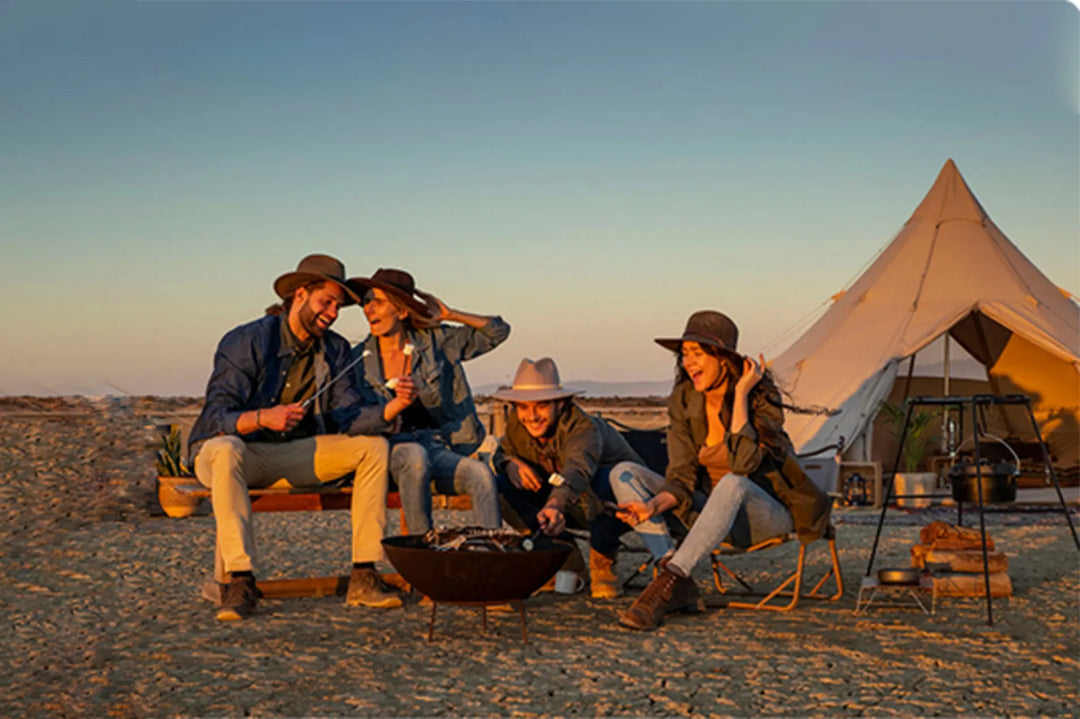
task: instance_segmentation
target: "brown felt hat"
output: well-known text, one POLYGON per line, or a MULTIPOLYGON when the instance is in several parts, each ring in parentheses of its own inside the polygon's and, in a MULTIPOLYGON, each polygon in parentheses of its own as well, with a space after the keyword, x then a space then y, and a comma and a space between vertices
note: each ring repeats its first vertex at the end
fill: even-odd
POLYGON ((713 310, 704 310, 693 313, 688 320, 682 336, 678 338, 656 338, 654 342, 669 350, 679 354, 683 342, 691 341, 711 346, 737 358, 741 356, 737 353, 738 329, 734 322, 724 314, 713 310))
POLYGON ((359 299, 354 291, 347 283, 345 276, 345 268, 342 262, 330 256, 321 254, 313 254, 305 257, 299 262, 295 271, 285 273, 276 279, 273 285, 274 291, 280 298, 285 299, 291 297, 297 288, 310 282, 321 281, 330 281, 340 286, 345 292, 346 298, 342 306, 358 303, 359 299))
POLYGON ((400 269, 380 268, 369 278, 358 277, 349 279, 348 283, 361 299, 369 289, 376 288, 380 289, 399 300, 413 312, 427 318, 432 317, 432 310, 428 305, 416 296, 416 288, 414 279, 410 273, 400 269))
POLYGON ((561 384, 556 363, 550 358, 546 357, 534 362, 529 359, 522 359, 511 387, 498 390, 493 394, 495 398, 508 401, 541 402, 555 400, 575 396, 582 392, 563 388, 561 384))

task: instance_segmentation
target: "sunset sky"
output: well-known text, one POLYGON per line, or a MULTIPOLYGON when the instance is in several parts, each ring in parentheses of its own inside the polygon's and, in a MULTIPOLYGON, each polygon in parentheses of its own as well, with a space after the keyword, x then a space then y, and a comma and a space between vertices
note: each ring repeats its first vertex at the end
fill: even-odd
MULTIPOLYGON (((1068 2, 169 2, 7 0, 0 4, 0 291, 6 325, 0 361, 0 394, 203 394, 215 345, 226 330, 259 316, 275 298, 270 285, 309 252, 341 257, 352 277, 400 267, 454 308, 505 316, 514 329, 504 346, 467 366, 473 385, 509 381, 522 357, 553 356, 566 380, 658 380, 671 376, 672 360, 651 338, 678 334, 692 311, 709 307, 729 313, 742 328, 741 350, 775 355, 889 242, 951 157, 992 219, 1057 286, 1080 293, 1080 140, 1078 136, 1078 10, 1068 2)), ((352 307, 334 327, 355 343, 368 333, 361 311, 352 307)))

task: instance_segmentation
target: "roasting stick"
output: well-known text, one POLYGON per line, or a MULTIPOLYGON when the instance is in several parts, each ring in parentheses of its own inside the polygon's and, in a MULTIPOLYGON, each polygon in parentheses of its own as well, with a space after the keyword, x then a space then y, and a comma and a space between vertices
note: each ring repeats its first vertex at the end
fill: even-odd
POLYGON ((351 362, 336 375, 323 385, 316 393, 306 400, 302 402, 301 407, 305 409, 308 407, 336 381, 346 374, 350 370, 370 354, 370 350, 365 350, 361 355, 351 362))
MULTIPOLYGON (((407 376, 411 374, 412 357, 416 347, 410 343, 406 343, 403 348, 403 352, 406 358, 403 376, 407 376)), ((387 381, 385 386, 392 391, 394 390, 398 383, 398 378, 394 377, 387 381)))

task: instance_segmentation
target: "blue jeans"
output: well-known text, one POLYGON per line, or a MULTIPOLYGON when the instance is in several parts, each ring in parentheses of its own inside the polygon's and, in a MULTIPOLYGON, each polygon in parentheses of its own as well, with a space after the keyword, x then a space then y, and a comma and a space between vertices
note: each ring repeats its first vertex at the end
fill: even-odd
MULTIPOLYGON (((609 479, 610 487, 616 502, 620 504, 636 501, 646 502, 657 494, 665 483, 664 477, 641 465, 633 462, 621 462, 613 467, 609 479)), ((638 524, 633 528, 639 535, 654 558, 661 558, 676 546, 670 533, 664 516, 657 516, 638 524)))
MULTIPOLYGON (((504 473, 495 477, 499 492, 532 532, 540 530, 536 515, 545 504, 551 492, 551 486, 545 482, 539 491, 532 491, 516 488, 504 473)), ((590 535, 590 548, 608 557, 614 557, 619 546, 619 537, 631 529, 628 525, 615 518, 613 514, 604 512, 587 524, 590 535)), ((609 478, 614 467, 609 466, 599 468, 590 485, 595 494, 603 501, 615 501, 609 478)), ((539 476, 545 476, 542 471, 538 471, 539 476)))
POLYGON ((423 534, 432 528, 432 483, 440 494, 468 495, 472 501, 474 523, 479 526, 496 529, 502 525, 495 481, 487 465, 478 460, 458 454, 437 440, 423 440, 419 442, 400 442, 390 448, 390 473, 398 488, 409 534, 423 534))
POLYGON ((791 532, 794 528, 793 518, 786 507, 753 481, 745 476, 729 473, 723 477, 710 494, 688 534, 669 563, 682 570, 685 576, 689 576, 697 562, 727 538, 740 514, 744 514, 750 537, 739 543, 755 543, 791 532))

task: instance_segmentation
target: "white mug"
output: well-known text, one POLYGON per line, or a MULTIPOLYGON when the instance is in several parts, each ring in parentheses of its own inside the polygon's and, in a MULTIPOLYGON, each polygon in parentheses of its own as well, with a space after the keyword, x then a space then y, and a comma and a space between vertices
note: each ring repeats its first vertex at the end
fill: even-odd
POLYGON ((555 592, 565 594, 573 594, 583 591, 585 584, 585 579, 576 572, 567 570, 559 570, 555 576, 555 592))

